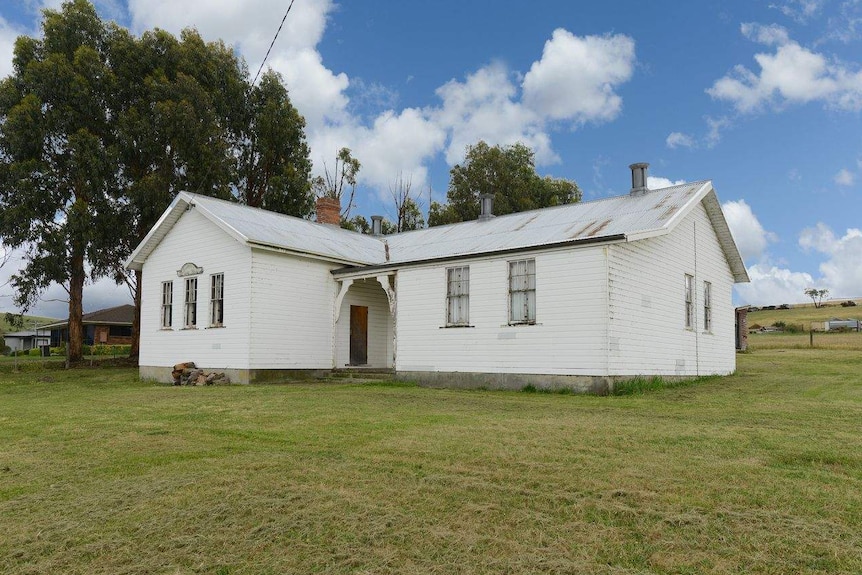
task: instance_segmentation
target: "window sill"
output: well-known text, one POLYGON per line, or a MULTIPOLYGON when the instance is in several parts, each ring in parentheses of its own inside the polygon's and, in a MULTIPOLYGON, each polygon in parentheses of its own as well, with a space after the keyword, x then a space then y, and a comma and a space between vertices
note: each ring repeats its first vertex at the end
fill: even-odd
POLYGON ((227 326, 221 325, 211 325, 205 328, 203 329, 222 329, 226 327, 227 326))
POLYGON ((512 327, 533 326, 540 326, 544 324, 533 321, 528 321, 526 322, 511 322, 503 325, 500 327, 512 327))
POLYGON ((195 326, 188 326, 183 328, 179 331, 190 331, 197 330, 199 329, 195 326))
POLYGON ((171 327, 163 327, 158 331, 173 331, 175 330, 171 327))
POLYGON ((449 329, 470 328, 475 328, 475 326, 474 325, 464 324, 453 324, 451 325, 439 326, 439 329, 449 329))

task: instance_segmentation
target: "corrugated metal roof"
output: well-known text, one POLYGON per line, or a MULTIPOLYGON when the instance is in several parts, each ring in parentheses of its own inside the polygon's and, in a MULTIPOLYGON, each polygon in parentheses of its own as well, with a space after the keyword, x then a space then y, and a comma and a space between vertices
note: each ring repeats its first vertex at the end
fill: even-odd
MULTIPOLYGON (((135 307, 131 304, 124 304, 122 305, 86 313, 82 315, 82 324, 126 325, 131 326, 133 322, 135 307)), ((62 320, 38 326, 38 329, 45 329, 49 328, 62 327, 68 324, 68 320, 62 320)))
POLYGON ((484 220, 477 220, 430 228, 388 236, 392 263, 419 261, 429 259, 501 251, 594 239, 649 233, 662 230, 696 198, 702 199, 709 182, 697 182, 648 192, 638 196, 627 195, 512 214, 484 220))
POLYGON ((195 206, 204 215, 238 240, 248 244, 308 254, 355 266, 375 266, 400 264, 572 243, 620 239, 633 241, 666 233, 699 202, 704 202, 737 281, 749 281, 709 180, 649 191, 639 195, 626 195, 413 231, 381 237, 360 234, 332 226, 274 213, 204 196, 180 193, 157 224, 126 262, 129 268, 138 269, 188 206, 195 206))
POLYGON ((337 226, 322 224, 286 215, 248 207, 237 203, 202 196, 194 195, 191 202, 226 224, 249 243, 273 247, 310 254, 342 261, 368 264, 381 262, 384 257, 384 247, 379 238, 343 229, 337 226))

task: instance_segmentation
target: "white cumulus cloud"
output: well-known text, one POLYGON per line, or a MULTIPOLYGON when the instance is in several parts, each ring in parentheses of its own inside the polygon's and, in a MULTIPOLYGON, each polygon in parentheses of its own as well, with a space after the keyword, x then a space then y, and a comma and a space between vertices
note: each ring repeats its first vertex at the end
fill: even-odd
POLYGON ((764 257, 769 243, 777 241, 777 237, 774 233, 766 231, 748 204, 743 200, 729 201, 722 204, 722 209, 738 249, 744 260, 749 261, 757 261, 764 257))
POLYGON ((620 113, 623 99, 613 90, 631 78, 635 59, 634 41, 626 35, 591 36, 579 37, 563 29, 557 29, 546 43, 540 60, 533 63, 523 82, 524 104, 542 117, 555 120, 565 120, 577 124, 589 121, 612 120, 620 113))
POLYGON ((847 229, 843 237, 837 237, 830 227, 822 223, 818 223, 815 227, 803 229, 799 239, 799 244, 803 249, 817 251, 827 256, 827 260, 819 265, 819 269, 823 277, 823 282, 830 291, 832 297, 841 297, 854 298, 862 295, 862 230, 855 228, 847 229))
POLYGON ((668 178, 660 176, 647 176, 647 187, 652 190, 661 189, 678 185, 684 184, 686 182, 683 180, 672 180, 668 178))
POLYGON ((857 68, 808 49, 789 39, 781 27, 765 27, 753 24, 743 24, 743 33, 762 43, 778 46, 774 53, 759 53, 754 56, 760 70, 756 72, 742 65, 735 66, 731 73, 719 79, 707 91, 713 98, 730 102, 740 112, 749 113, 758 111, 769 105, 778 108, 790 104, 802 104, 818 101, 832 108, 855 111, 862 109, 862 73, 857 68))
POLYGON ((751 283, 736 284, 735 289, 742 304, 755 305, 778 305, 786 303, 799 303, 807 301, 803 290, 814 285, 814 280, 810 274, 803 272, 794 272, 788 269, 762 264, 756 264, 747 268, 751 283))

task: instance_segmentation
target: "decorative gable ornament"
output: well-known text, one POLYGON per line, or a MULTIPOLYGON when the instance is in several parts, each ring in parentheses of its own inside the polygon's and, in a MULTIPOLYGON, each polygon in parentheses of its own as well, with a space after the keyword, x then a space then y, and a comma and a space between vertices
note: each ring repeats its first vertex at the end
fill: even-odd
POLYGON ((177 272, 178 277, 187 277, 201 274, 203 272, 203 268, 196 265, 194 263, 188 262, 183 265, 177 272))

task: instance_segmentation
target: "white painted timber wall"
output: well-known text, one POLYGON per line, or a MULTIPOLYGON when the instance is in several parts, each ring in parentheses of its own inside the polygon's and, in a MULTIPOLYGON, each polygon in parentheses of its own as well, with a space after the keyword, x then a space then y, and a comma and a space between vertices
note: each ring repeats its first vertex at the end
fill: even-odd
POLYGON ((254 369, 332 369, 334 304, 337 286, 329 271, 338 266, 322 261, 262 250, 253 250, 251 260, 251 308, 250 312, 251 326, 250 367, 254 369))
POLYGON ((609 357, 610 375, 674 375, 689 376, 732 373, 735 369, 734 313, 731 294, 733 278, 712 226, 702 205, 698 205, 669 235, 610 246, 609 269, 609 357), (685 273, 694 276, 694 325, 692 329, 685 328, 685 273), (704 330, 704 280, 712 283, 712 329, 708 332, 704 330))
POLYGON ((143 266, 140 353, 140 365, 144 367, 168 367, 181 362, 192 361, 200 366, 213 369, 224 368, 244 369, 249 368, 251 251, 193 209, 183 214, 171 231, 150 255, 143 266), (198 276, 197 329, 183 329, 185 278, 178 277, 177 272, 188 261, 204 269, 198 276), (224 273, 224 327, 209 328, 211 274, 224 273), (171 329, 161 329, 161 288, 164 281, 173 281, 173 325, 171 329))
POLYGON ((347 366, 350 362, 349 352, 350 336, 350 305, 368 306, 368 330, 367 334, 368 346, 368 367, 389 368, 393 367, 393 332, 394 324, 389 308, 388 298, 379 282, 375 279, 355 280, 350 287, 342 302, 339 318, 336 327, 336 352, 335 365, 339 368, 347 366))
POLYGON ((606 371, 607 313, 607 268, 605 246, 585 247, 461 261, 451 265, 470 266, 469 327, 446 327, 447 265, 405 268, 398 271, 397 344, 396 369, 400 371, 509 373, 563 375, 604 375, 606 371), (508 261, 530 258, 536 259, 536 325, 508 325, 508 261))

